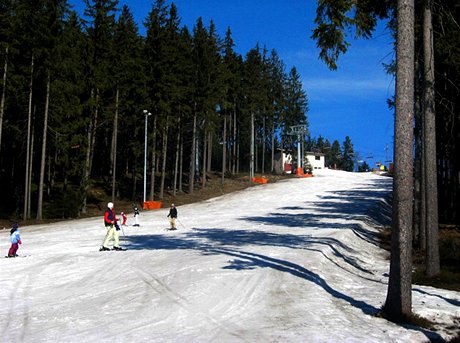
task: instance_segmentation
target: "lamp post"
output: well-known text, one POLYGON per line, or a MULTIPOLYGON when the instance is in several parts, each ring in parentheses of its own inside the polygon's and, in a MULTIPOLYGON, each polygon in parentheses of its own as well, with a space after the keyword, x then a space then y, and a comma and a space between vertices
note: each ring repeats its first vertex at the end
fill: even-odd
POLYGON ((145 134, 144 153, 144 179, 143 196, 143 200, 144 204, 146 200, 146 184, 147 164, 147 128, 148 116, 150 116, 152 114, 146 110, 143 110, 143 112, 145 116, 145 134))

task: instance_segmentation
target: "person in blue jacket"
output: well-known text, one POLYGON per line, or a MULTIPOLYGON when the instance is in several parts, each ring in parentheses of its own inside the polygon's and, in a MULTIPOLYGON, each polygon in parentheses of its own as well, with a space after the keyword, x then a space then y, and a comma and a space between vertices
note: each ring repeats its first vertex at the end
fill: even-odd
POLYGON ((11 246, 9 250, 8 255, 9 258, 13 257, 13 258, 18 256, 17 253, 18 247, 19 249, 19 244, 22 244, 20 235, 19 231, 19 227, 17 223, 14 223, 11 230, 10 231, 11 237, 10 235, 11 242, 11 246))

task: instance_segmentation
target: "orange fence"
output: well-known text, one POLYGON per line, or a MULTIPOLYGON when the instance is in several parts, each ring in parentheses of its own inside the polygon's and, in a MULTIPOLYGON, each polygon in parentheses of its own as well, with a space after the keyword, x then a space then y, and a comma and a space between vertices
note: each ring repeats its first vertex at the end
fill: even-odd
POLYGON ((162 208, 162 202, 160 201, 145 201, 143 205, 143 209, 158 209, 162 208))
POLYGON ((306 173, 308 174, 303 173, 303 169, 300 167, 301 168, 297 168, 297 177, 301 177, 305 178, 309 177, 313 177, 313 174, 310 174, 306 173))
POLYGON ((253 179, 252 177, 252 182, 262 184, 264 184, 268 183, 268 179, 264 177, 254 177, 253 179))

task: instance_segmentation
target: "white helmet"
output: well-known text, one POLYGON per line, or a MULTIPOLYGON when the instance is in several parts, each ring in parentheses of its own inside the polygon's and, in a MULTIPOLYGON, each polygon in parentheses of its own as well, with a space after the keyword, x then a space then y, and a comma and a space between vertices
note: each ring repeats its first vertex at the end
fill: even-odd
POLYGON ((112 202, 109 202, 107 205, 108 208, 111 209, 115 206, 114 205, 112 202))

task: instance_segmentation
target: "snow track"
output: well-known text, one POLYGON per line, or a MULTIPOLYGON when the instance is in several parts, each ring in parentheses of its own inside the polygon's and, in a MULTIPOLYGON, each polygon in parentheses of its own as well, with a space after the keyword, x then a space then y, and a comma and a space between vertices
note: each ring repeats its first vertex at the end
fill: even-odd
MULTIPOLYGON (((413 285, 413 312, 439 322, 437 332, 404 328, 374 316, 382 306, 386 296, 388 268, 388 253, 379 248, 375 234, 381 226, 388 225, 387 213, 380 207, 391 190, 391 179, 369 174, 355 174, 326 170, 318 172, 314 178, 290 180, 258 186, 203 202, 179 207, 179 219, 187 229, 181 226, 178 231, 165 231, 167 209, 140 213, 140 228, 125 227, 121 243, 129 250, 121 252, 98 252, 105 233, 101 217, 20 228, 23 244, 17 252, 30 257, 0 260, 0 342, 279 342, 425 342, 430 337, 447 338, 455 333, 455 317, 460 317, 460 297, 459 293, 413 285)), ((8 251, 8 232, 3 230, 0 234, 0 249, 8 251)))

